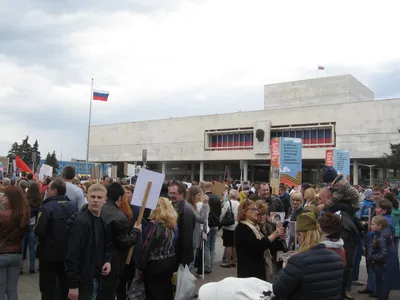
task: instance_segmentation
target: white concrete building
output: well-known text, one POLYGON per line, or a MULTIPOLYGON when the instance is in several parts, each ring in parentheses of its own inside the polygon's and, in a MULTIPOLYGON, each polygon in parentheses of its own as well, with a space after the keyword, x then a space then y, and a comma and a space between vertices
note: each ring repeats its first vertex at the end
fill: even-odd
POLYGON ((149 167, 166 173, 167 178, 190 180, 222 180, 227 165, 232 178, 240 178, 240 160, 244 171, 244 179, 255 180, 269 180, 270 137, 301 137, 303 141, 303 177, 305 181, 316 182, 318 170, 324 163, 326 149, 347 149, 351 150, 352 173, 354 183, 369 179, 370 168, 362 165, 378 165, 372 169, 373 178, 379 182, 387 177, 382 158, 384 154, 389 152, 389 143, 399 141, 400 136, 397 130, 400 126, 400 99, 375 100, 373 92, 350 75, 345 75, 265 85, 264 90, 264 110, 256 111, 220 114, 95 126, 91 127, 89 155, 89 161, 117 163, 127 162, 134 163, 140 162, 142 158, 142 149, 147 149, 149 167), (258 129, 264 130, 265 136, 263 141, 257 140, 256 133, 258 129))

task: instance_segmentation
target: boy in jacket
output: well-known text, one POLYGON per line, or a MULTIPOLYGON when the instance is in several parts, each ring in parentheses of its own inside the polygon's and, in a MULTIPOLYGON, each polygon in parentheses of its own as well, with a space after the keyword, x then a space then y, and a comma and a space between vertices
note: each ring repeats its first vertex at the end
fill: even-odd
POLYGON ((102 294, 102 285, 103 277, 108 275, 111 270, 111 259, 109 247, 106 238, 106 229, 105 225, 100 217, 101 210, 106 201, 107 191, 103 185, 96 184, 89 187, 87 195, 88 206, 83 208, 77 217, 75 223, 71 229, 68 244, 68 252, 65 261, 65 271, 68 278, 69 288, 68 299, 73 300, 80 300, 95 299, 102 294))

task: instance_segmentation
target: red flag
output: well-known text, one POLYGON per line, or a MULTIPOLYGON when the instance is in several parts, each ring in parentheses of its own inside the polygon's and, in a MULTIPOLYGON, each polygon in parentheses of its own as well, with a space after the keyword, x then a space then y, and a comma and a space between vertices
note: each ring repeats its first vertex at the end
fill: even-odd
POLYGON ((20 169, 20 172, 25 172, 34 174, 31 170, 21 158, 17 155, 16 156, 16 160, 15 158, 16 163, 16 167, 20 169))

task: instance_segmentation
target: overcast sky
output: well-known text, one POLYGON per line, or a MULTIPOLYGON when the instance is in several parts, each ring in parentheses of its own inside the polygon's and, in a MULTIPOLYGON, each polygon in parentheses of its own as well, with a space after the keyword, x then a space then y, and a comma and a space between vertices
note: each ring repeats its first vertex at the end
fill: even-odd
POLYGON ((68 160, 72 157, 85 158, 90 89, 90 78, 95 77, 95 88, 111 91, 108 103, 94 101, 92 112, 92 125, 99 124, 260 109, 263 109, 263 84, 315 77, 318 64, 326 68, 321 75, 326 76, 350 73, 372 89, 379 98, 400 97, 400 40, 398 36, 398 14, 400 6, 396 1, 376 1, 338 0, 334 1, 198 0, 85 0, 21 0, 17 1, 1 0, 0 5, 0 115, 1 119, 0 156, 5 155, 14 141, 20 142, 26 135, 38 140, 42 154, 55 150, 59 159, 68 160))

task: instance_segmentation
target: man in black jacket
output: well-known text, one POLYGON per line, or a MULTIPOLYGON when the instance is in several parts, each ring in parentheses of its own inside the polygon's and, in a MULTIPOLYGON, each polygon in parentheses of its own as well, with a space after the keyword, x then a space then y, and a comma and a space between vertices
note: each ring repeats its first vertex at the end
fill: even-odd
POLYGON ((168 191, 169 198, 174 206, 175 209, 178 215, 177 226, 178 224, 179 233, 178 242, 176 247, 177 267, 179 264, 186 265, 190 265, 194 260, 193 234, 195 225, 195 221, 193 209, 191 205, 186 202, 185 197, 186 190, 184 186, 177 181, 173 181, 170 185, 168 191))
POLYGON ((258 193, 258 194, 251 195, 249 199, 254 201, 259 200, 263 200, 267 203, 269 208, 269 212, 285 212, 284 206, 282 202, 279 198, 272 196, 270 192, 270 188, 268 184, 266 183, 261 183, 260 186, 258 193))
POLYGON ((203 189, 205 193, 209 198, 210 213, 208 219, 208 226, 210 230, 207 236, 207 240, 205 243, 205 260, 204 273, 208 274, 211 273, 215 255, 215 249, 217 233, 220 226, 219 219, 221 213, 222 207, 220 198, 216 195, 212 193, 213 186, 211 182, 205 182, 203 185, 203 189))
POLYGON ((50 299, 56 299, 56 294, 61 295, 62 299, 66 299, 68 292, 68 285, 67 278, 64 272, 64 260, 67 253, 68 241, 65 237, 69 235, 66 226, 66 222, 73 214, 77 212, 77 207, 73 205, 66 196, 66 184, 60 179, 56 179, 49 184, 47 192, 48 198, 44 201, 42 206, 39 208, 37 221, 34 229, 36 236, 38 236, 37 256, 39 259, 40 270, 39 277, 39 285, 42 296, 42 300, 50 299), (56 291, 57 284, 57 278, 59 282, 60 291, 56 291))
POLYGON ((113 246, 112 255, 113 262, 111 274, 106 279, 104 282, 107 292, 102 295, 100 299, 114 299, 118 288, 119 277, 124 275, 123 274, 129 249, 136 244, 140 237, 142 227, 141 224, 134 227, 130 226, 128 219, 119 209, 122 201, 122 197, 125 192, 121 184, 114 182, 107 186, 107 201, 101 212, 101 217, 106 226, 107 232, 107 238, 113 246))
POLYGON ((103 285, 104 278, 110 273, 111 269, 112 256, 110 254, 110 245, 107 241, 106 234, 106 227, 100 216, 101 211, 106 200, 107 190, 102 184, 93 184, 87 191, 88 205, 83 207, 79 213, 69 233, 68 246, 68 252, 65 259, 65 272, 68 278, 69 291, 68 294, 68 299, 75 300, 100 299, 102 295, 108 292, 103 285))

